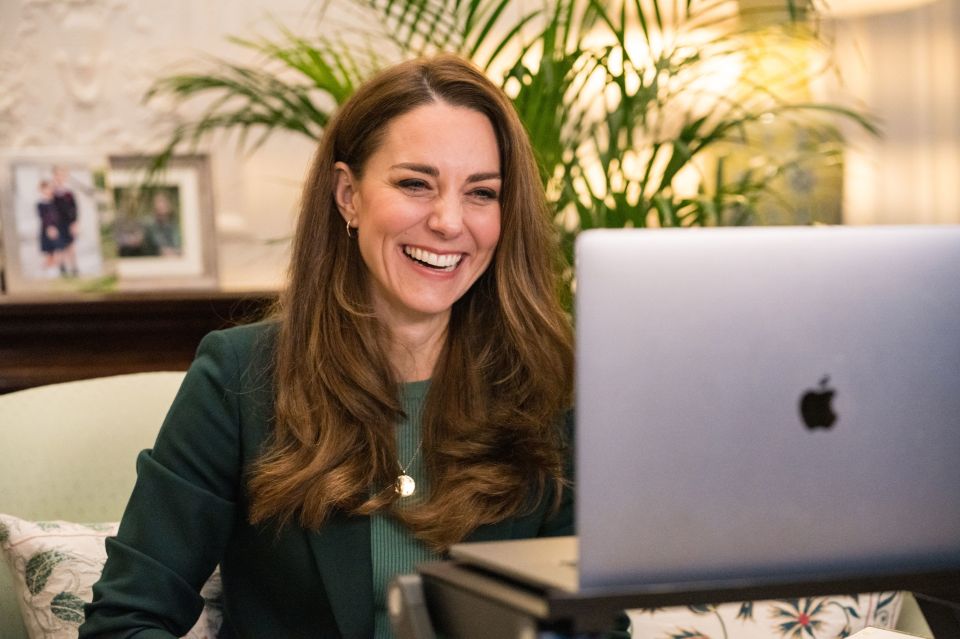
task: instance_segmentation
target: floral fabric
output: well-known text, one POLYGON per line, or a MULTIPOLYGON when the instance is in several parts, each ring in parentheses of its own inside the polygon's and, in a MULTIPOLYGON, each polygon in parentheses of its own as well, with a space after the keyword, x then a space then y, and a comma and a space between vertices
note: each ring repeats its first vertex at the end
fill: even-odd
POLYGON ((881 627, 892 627, 897 623, 903 594, 895 591, 846 596, 816 597, 656 609, 633 610, 628 612, 631 622, 631 636, 640 639, 840 639, 850 636, 868 626, 881 627))
MULTIPOLYGON (((118 523, 80 524, 60 521, 30 522, 0 513, 0 547, 12 572, 19 605, 30 639, 73 639, 83 618, 83 604, 91 599, 93 585, 99 577, 106 556, 104 544, 106 538, 116 534, 118 523)), ((902 594, 896 591, 848 596, 820 597, 627 611, 631 621, 631 637, 641 639, 842 639, 868 626, 893 627, 899 616, 902 594)), ((204 612, 185 639, 214 639, 222 622, 220 577, 217 571, 200 592, 206 601, 204 612)))
MULTIPOLYGON (((0 513, 0 548, 11 571, 22 618, 30 639, 74 639, 84 618, 83 605, 92 599, 92 587, 99 577, 106 558, 105 538, 116 534, 118 523, 82 524, 61 521, 31 522, 0 513)), ((219 603, 221 589, 218 571, 212 576, 201 592, 206 601, 204 610, 194 627, 185 635, 185 639, 214 639, 223 620, 219 603)))

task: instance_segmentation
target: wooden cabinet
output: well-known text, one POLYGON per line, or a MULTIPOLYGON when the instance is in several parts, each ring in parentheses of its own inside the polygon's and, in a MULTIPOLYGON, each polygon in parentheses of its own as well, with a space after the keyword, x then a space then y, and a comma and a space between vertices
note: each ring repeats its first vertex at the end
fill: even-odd
POLYGON ((276 292, 166 292, 162 293, 87 295, 51 298, 0 297, 0 393, 51 383, 133 372, 186 369, 192 360, 199 341, 209 331, 262 318, 276 300, 276 292))

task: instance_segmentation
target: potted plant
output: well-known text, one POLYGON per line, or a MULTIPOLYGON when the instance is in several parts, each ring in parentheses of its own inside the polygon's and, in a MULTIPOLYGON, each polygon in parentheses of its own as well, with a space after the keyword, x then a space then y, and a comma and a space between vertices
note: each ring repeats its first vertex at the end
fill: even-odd
POLYGON ((200 71, 164 77, 155 83, 148 96, 167 95, 181 102, 203 96, 212 100, 203 114, 175 126, 160 161, 182 143, 195 143, 210 132, 235 130, 254 148, 275 131, 286 130, 317 139, 334 109, 372 72, 398 59, 444 50, 469 56, 510 94, 532 138, 567 259, 572 260, 572 240, 580 230, 598 227, 682 226, 763 223, 773 214, 792 222, 788 181, 832 171, 836 182, 843 141, 837 125, 843 121, 877 132, 871 118, 845 106, 812 100, 810 84, 830 73, 829 43, 817 27, 818 10, 809 0, 554 0, 535 10, 519 13, 508 0, 351 0, 374 18, 377 29, 348 32, 337 37, 300 35, 281 27, 279 38, 233 39, 262 58, 249 66, 214 59, 200 71))

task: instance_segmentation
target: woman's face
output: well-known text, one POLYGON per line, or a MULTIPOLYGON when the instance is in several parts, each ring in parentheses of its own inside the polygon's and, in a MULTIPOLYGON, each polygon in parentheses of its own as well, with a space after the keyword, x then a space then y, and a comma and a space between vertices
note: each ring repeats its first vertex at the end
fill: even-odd
POLYGON ((362 259, 371 273, 373 308, 388 326, 431 319, 448 320, 451 307, 490 265, 500 234, 500 204, 501 177, 498 147, 493 127, 486 116, 473 110, 437 102, 416 108, 394 119, 387 127, 381 144, 366 162, 360 179, 343 163, 336 163, 336 197, 341 214, 354 227, 362 259))

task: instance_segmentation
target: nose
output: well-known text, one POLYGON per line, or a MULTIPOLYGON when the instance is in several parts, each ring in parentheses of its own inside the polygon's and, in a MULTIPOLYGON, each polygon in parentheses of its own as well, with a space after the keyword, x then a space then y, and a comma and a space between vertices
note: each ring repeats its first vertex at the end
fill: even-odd
POLYGON ((463 230, 463 213, 461 203, 457 197, 442 197, 437 199, 428 219, 428 228, 445 238, 457 237, 463 230))

